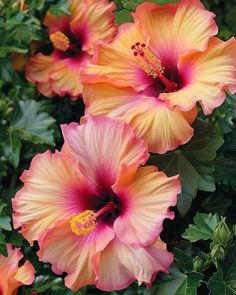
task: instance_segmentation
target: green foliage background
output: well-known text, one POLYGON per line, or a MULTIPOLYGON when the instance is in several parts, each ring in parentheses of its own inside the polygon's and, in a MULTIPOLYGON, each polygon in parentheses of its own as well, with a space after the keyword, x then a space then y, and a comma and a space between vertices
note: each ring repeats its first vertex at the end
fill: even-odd
MULTIPOLYGON (((191 141, 183 147, 163 155, 152 155, 149 162, 156 165, 168 175, 180 174, 182 192, 179 198, 174 221, 165 221, 164 231, 161 236, 168 244, 169 250, 174 252, 175 261, 170 270, 170 274, 159 274, 151 289, 133 284, 126 290, 115 292, 104 292, 113 295, 119 294, 128 295, 192 295, 196 294, 227 295, 236 294, 236 245, 235 240, 236 226, 236 128, 235 124, 236 114, 236 96, 228 94, 226 102, 206 119, 202 114, 195 124, 195 135, 191 141)), ((12 70, 12 54, 18 52, 30 56, 30 45, 32 41, 40 40, 49 43, 45 28, 41 23, 46 11, 50 9, 54 14, 68 13, 66 0, 29 0, 27 13, 20 11, 16 0, 0 1, 0 34, 1 38, 0 49, 0 252, 6 256, 6 241, 21 248, 26 258, 32 262, 37 271, 37 276, 33 286, 20 288, 18 294, 29 294, 33 291, 43 294, 104 294, 92 286, 73 293, 63 286, 63 278, 52 273, 49 265, 40 263, 36 256, 37 244, 30 248, 27 242, 12 228, 11 215, 11 198, 20 187, 19 177, 24 169, 28 168, 33 156, 48 149, 60 148, 62 141, 59 124, 79 120, 84 110, 83 100, 71 101, 69 97, 48 99, 39 94, 34 87, 25 80, 24 72, 12 70)), ((219 26, 219 36, 225 40, 236 34, 236 0, 203 0, 204 4, 217 15, 216 20, 219 26)), ((118 24, 132 21, 130 14, 142 0, 115 0, 117 6, 116 19, 118 24)), ((151 0, 156 3, 161 4, 175 1, 151 0)))

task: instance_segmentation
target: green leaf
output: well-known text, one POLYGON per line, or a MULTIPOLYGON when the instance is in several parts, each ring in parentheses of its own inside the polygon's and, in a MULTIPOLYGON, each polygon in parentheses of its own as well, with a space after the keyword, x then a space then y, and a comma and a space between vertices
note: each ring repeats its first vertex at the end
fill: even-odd
POLYGON ((229 92, 227 92, 226 100, 225 101, 223 105, 222 105, 218 108, 216 108, 212 116, 212 120, 216 121, 215 122, 214 127, 216 131, 220 134, 226 134, 232 131, 235 125, 234 122, 236 118, 236 95, 234 95, 229 92))
POLYGON ((18 247, 23 245, 23 241, 24 239, 22 235, 16 230, 12 230, 10 234, 9 240, 9 244, 10 242, 13 246, 17 246, 18 247))
POLYGON ((232 204, 232 200, 228 198, 225 198, 224 193, 220 192, 218 192, 211 194, 209 197, 205 198, 201 205, 207 212, 216 213, 220 215, 225 215, 225 214, 227 210, 232 204))
POLYGON ((36 40, 40 38, 40 33, 41 28, 39 20, 33 17, 28 17, 24 12, 20 12, 8 19, 5 23, 3 29, 0 29, 1 38, 0 51, 0 57, 4 57, 8 54, 13 52, 26 53, 28 52, 28 46, 32 40, 36 40))
POLYGON ((6 82, 11 82, 13 73, 12 74, 12 70, 11 63, 9 61, 9 60, 4 59, 0 58, 0 80, 4 80, 6 82))
POLYGON ((151 295, 195 295, 197 294, 197 290, 201 283, 201 279, 203 278, 203 275, 199 273, 194 272, 188 273, 181 273, 177 268, 172 266, 170 269, 170 274, 168 275, 163 275, 163 276, 162 280, 158 281, 156 286, 151 289, 151 295))
POLYGON ((50 5, 49 11, 54 15, 56 16, 65 15, 70 15, 70 12, 69 7, 67 1, 62 0, 58 0, 57 3, 58 4, 54 4, 50 5))
POLYGON ((50 116, 44 112, 40 112, 41 104, 33 100, 29 101, 20 101, 19 104, 20 109, 19 110, 13 123, 12 128, 15 132, 19 132, 21 139, 32 142, 41 144, 45 143, 50 145, 54 145, 53 130, 48 128, 56 121, 50 116))
POLYGON ((134 11, 139 3, 139 1, 126 0, 122 0, 122 3, 125 9, 127 9, 129 11, 134 11))
POLYGON ((219 218, 217 214, 212 215, 212 214, 197 213, 197 214, 194 218, 194 223, 196 224, 190 224, 188 228, 184 231, 186 232, 181 236, 184 238, 190 241, 191 242, 195 242, 199 240, 207 240, 212 238, 212 235, 219 221, 219 218))
POLYGON ((39 293, 42 293, 53 288, 54 287, 58 287, 59 289, 61 285, 62 287, 62 282, 63 282, 62 278, 57 278, 53 279, 48 275, 44 276, 43 275, 36 277, 36 278, 34 282, 33 289, 39 293))
POLYGON ((6 245, 5 234, 4 235, 1 229, 0 231, 0 253, 4 256, 6 257, 7 255, 7 249, 6 245))
POLYGON ((236 245, 234 245, 228 249, 227 254, 221 266, 218 270, 210 279, 208 285, 209 290, 210 288, 210 295, 235 295, 236 293, 236 245))
POLYGON ((15 167, 17 167, 19 162, 20 153, 21 145, 21 140, 18 133, 15 129, 14 131, 11 126, 10 126, 8 130, 7 136, 5 137, 5 141, 3 146, 3 149, 5 156, 11 164, 15 167))
POLYGON ((236 193, 236 157, 225 157, 222 155, 221 154, 214 162, 215 169, 214 173, 216 182, 219 182, 225 184, 229 184, 236 193))
POLYGON ((210 290, 210 291, 209 295, 235 295, 236 293, 236 289, 233 289, 229 284, 228 286, 228 282, 224 280, 223 274, 222 271, 219 271, 215 273, 214 274, 209 281, 208 287, 210 290))
POLYGON ((177 207, 181 215, 184 216, 190 208, 192 201, 195 197, 198 189, 205 191, 213 192, 215 190, 214 175, 213 176, 214 168, 211 161, 216 157, 216 152, 224 142, 221 136, 215 135, 212 130, 207 121, 199 121, 194 125, 195 135, 189 143, 178 149, 167 153, 163 155, 154 155, 150 157, 149 163, 157 166, 169 176, 179 174, 182 187, 182 192, 178 198, 177 207))
POLYGON ((117 24, 121 24, 125 23, 129 22, 127 23, 133 22, 133 18, 131 16, 129 11, 125 9, 124 9, 120 11, 116 11, 115 14, 115 20, 117 24))
POLYGON ((28 0, 27 3, 28 1, 28 5, 30 5, 30 9, 34 9, 39 10, 43 9, 43 8, 45 5, 45 0, 28 0))
POLYGON ((180 249, 176 248, 174 250, 174 254, 175 260, 180 269, 185 272, 191 272, 193 269, 193 258, 188 254, 184 251, 180 249))
POLYGON ((1 215, 0 215, 0 229, 7 230, 5 231, 10 231, 12 230, 11 223, 11 218, 9 216, 1 215))
POLYGON ((4 209, 7 207, 7 203, 6 205, 0 198, 0 213, 2 214, 4 209))

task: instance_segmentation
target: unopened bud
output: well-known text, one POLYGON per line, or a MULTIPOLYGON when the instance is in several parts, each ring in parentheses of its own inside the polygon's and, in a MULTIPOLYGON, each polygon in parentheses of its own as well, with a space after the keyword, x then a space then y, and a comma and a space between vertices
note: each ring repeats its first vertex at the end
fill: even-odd
POLYGON ((225 221, 225 218, 221 218, 221 220, 218 224, 213 234, 213 236, 212 238, 215 243, 220 244, 227 245, 232 241, 233 235, 233 234, 229 229, 225 221))
POLYGON ((193 267, 194 271, 198 272, 201 271, 204 264, 203 260, 198 256, 196 256, 193 260, 193 267))
POLYGON ((223 260, 225 256, 225 251, 223 247, 219 245, 214 245, 212 248, 211 253, 211 257, 214 259, 223 260))

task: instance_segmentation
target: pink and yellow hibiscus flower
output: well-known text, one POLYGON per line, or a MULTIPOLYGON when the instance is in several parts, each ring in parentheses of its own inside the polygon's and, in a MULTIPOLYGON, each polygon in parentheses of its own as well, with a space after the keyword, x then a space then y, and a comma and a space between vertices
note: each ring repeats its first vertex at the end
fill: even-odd
POLYGON ((206 115, 210 114, 215 108, 222 104, 225 98, 225 90, 236 92, 236 42, 234 38, 224 42, 214 36, 217 32, 217 27, 213 19, 214 14, 206 10, 199 0, 181 0, 177 3, 160 6, 152 3, 144 3, 138 6, 133 16, 134 23, 120 25, 119 31, 112 43, 101 42, 97 44, 92 64, 84 69, 82 78, 85 84, 83 96, 87 107, 86 114, 103 115, 124 120, 132 126, 137 134, 145 140, 151 152, 158 153, 164 153, 186 143, 194 135, 191 126, 197 115, 196 102, 200 103, 206 115))
POLYGON ((19 261, 24 257, 18 248, 13 249, 11 244, 7 244, 7 252, 8 256, 6 258, 0 253, 0 295, 13 295, 17 294, 17 290, 19 286, 24 285, 29 285, 33 283, 35 270, 29 261, 26 261, 22 266, 18 267, 19 261))
POLYGON ((68 0, 69 8, 71 15, 54 16, 49 12, 47 12, 44 22, 48 29, 50 40, 53 46, 53 51, 49 56, 42 53, 38 53, 30 59, 26 68, 26 76, 29 81, 37 84, 38 91, 46 96, 50 97, 56 94, 60 96, 67 94, 76 99, 82 92, 82 87, 80 73, 81 68, 87 64, 93 54, 93 47, 95 42, 100 39, 110 41, 116 33, 116 27, 114 23, 114 17, 113 12, 115 5, 107 0, 68 0))
POLYGON ((165 218, 174 218, 174 213, 168 208, 175 205, 177 195, 180 191, 180 185, 177 176, 168 177, 162 172, 158 172, 155 166, 139 167, 146 162, 148 155, 145 143, 136 136, 128 124, 105 117, 94 118, 89 116, 87 123, 83 125, 73 123, 61 126, 65 142, 61 152, 52 153, 48 151, 35 157, 32 161, 30 169, 24 172, 21 179, 25 186, 18 192, 13 200, 13 219, 15 228, 21 228, 21 234, 31 243, 37 239, 40 248, 38 255, 41 260, 52 264, 52 270, 58 274, 67 273, 65 280, 65 285, 73 290, 77 290, 85 285, 94 284, 102 290, 118 290, 126 287, 135 280, 148 285, 153 281, 157 272, 167 272, 173 258, 171 253, 166 250, 166 245, 160 238, 165 218))

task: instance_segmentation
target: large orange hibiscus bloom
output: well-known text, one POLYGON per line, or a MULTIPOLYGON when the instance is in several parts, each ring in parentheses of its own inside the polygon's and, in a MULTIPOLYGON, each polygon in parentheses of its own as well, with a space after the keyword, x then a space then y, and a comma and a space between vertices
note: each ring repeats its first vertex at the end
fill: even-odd
POLYGON ((112 43, 98 42, 92 63, 83 71, 84 97, 87 108, 85 114, 104 115, 124 120, 132 126, 138 135, 142 137, 147 143, 151 152, 163 153, 187 142, 193 136, 193 130, 190 126, 195 119, 197 114, 196 102, 199 102, 205 114, 209 114, 225 100, 225 90, 236 91, 236 42, 234 38, 224 42, 214 36, 217 32, 217 27, 213 19, 214 14, 206 10, 199 0, 181 0, 177 3, 159 6, 152 3, 144 3, 138 6, 136 11, 133 15, 134 23, 130 24, 124 24, 119 28, 119 32, 112 43))

